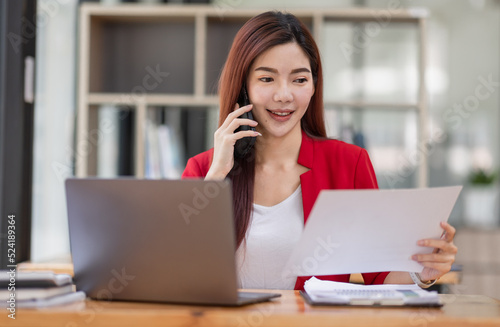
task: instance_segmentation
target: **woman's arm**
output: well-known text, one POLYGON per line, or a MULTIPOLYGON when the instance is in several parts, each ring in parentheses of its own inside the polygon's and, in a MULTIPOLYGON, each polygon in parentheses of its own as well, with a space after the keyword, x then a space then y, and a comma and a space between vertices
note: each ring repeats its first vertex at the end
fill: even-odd
POLYGON ((384 281, 384 284, 412 284, 414 283, 410 276, 408 272, 391 271, 387 276, 384 281))

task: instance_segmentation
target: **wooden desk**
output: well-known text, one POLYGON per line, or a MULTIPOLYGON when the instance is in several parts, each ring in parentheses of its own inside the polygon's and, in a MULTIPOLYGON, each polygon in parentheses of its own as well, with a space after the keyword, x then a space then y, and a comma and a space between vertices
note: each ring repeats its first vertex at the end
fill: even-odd
MULTIPOLYGON (((282 297, 269 302, 237 308, 192 306, 151 303, 87 301, 57 307, 42 309, 17 309, 16 320, 9 319, 6 311, 0 315, 0 326, 51 326, 71 327, 84 326, 233 326, 237 327, 294 326, 408 326, 438 326, 442 327, 453 326, 500 326, 500 301, 483 296, 465 295, 441 295, 445 305, 439 309, 417 308, 327 307, 314 307, 307 305, 296 291, 280 291, 282 297)), ((60 273, 72 273, 72 264, 65 262, 57 264, 37 264, 23 263, 18 266, 18 270, 50 270, 60 273)))
POLYGON ((314 307, 307 305, 297 291, 281 291, 282 297, 269 302, 237 308, 192 306, 151 303, 89 301, 44 309, 18 309, 15 320, 9 319, 4 309, 0 317, 0 326, 46 327, 111 326, 220 326, 247 327, 284 326, 288 327, 299 326, 347 326, 351 327, 362 326, 415 326, 430 327, 434 326, 445 327, 470 326, 500 326, 500 301, 483 296, 463 295, 442 295, 444 306, 438 309, 417 308, 329 307, 314 307))

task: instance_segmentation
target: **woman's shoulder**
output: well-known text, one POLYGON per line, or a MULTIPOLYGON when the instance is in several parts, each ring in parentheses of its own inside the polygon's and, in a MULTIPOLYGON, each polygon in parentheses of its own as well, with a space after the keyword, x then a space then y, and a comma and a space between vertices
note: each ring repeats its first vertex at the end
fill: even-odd
POLYGON ((204 177, 207 173, 210 167, 212 161, 213 153, 213 148, 198 154, 188 159, 185 169, 182 175, 183 178, 188 177, 204 177))
POLYGON ((312 158, 307 161, 310 165, 311 169, 316 170, 321 178, 331 181, 330 188, 340 188, 344 189, 359 188, 376 188, 377 184, 375 174, 367 151, 361 147, 338 140, 332 139, 313 139, 311 141, 313 150, 309 152, 312 158))
POLYGON ((329 138, 315 138, 311 140, 314 144, 314 149, 328 156, 339 156, 352 155, 358 157, 364 149, 356 145, 344 142, 340 140, 329 138))
POLYGON ((208 150, 200 153, 190 158, 189 160, 193 160, 202 163, 202 162, 206 162, 210 163, 212 159, 213 153, 214 148, 212 148, 208 150))

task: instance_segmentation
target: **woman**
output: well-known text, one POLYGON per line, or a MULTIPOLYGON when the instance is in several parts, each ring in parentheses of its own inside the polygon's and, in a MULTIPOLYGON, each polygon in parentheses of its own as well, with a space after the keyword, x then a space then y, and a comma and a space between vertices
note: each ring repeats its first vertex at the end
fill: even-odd
MULTIPOLYGON (((183 174, 183 178, 202 177, 208 180, 232 179, 233 185, 235 220, 238 250, 237 254, 241 288, 302 289, 307 276, 289 279, 282 277, 282 270, 294 246, 297 242, 317 196, 322 189, 357 189, 378 188, 376 177, 367 153, 364 149, 326 137, 323 114, 323 83, 321 62, 317 46, 308 30, 295 16, 278 12, 266 12, 249 20, 236 35, 220 79, 220 112, 219 127, 214 136, 214 148, 190 159, 183 174), (250 137, 256 138, 255 145, 245 157, 233 156, 236 140, 250 137), (246 89, 251 104, 239 108, 237 101, 242 89, 246 89), (239 117, 251 110, 254 120, 239 117), (236 131, 239 126, 249 125, 255 129, 236 131)), ((440 240, 422 240, 420 245, 436 248, 433 254, 414 256, 425 268, 417 281, 421 284, 430 283, 449 271, 457 250, 453 243, 455 229, 447 223, 441 223, 445 237, 440 240)), ((413 283, 407 272, 363 273, 365 284, 398 283, 413 283)), ((349 275, 320 276, 321 279, 349 282, 349 275)))

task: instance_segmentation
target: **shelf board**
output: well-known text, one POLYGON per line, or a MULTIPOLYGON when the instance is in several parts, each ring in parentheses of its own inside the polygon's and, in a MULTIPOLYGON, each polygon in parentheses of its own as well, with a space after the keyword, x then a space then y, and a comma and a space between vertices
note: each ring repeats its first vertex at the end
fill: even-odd
POLYGON ((403 103, 398 103, 370 102, 356 101, 350 102, 348 101, 346 102, 330 101, 324 100, 324 106, 327 107, 331 106, 338 107, 357 107, 365 109, 379 109, 402 110, 419 110, 419 104, 403 103))
POLYGON ((197 96, 181 94, 149 94, 137 96, 127 93, 89 93, 87 103, 90 105, 101 105, 105 104, 124 105, 136 106, 140 103, 144 103, 148 106, 160 105, 163 106, 197 106, 218 105, 219 101, 218 97, 210 95, 202 96, 197 96))
MULTIPOLYGON (((197 96, 181 94, 149 94, 135 97, 133 94, 125 93, 90 93, 87 101, 89 105, 101 105, 105 104, 126 105, 135 106, 139 103, 144 103, 148 106, 152 106, 156 105, 161 106, 201 106, 212 105, 216 106, 220 103, 218 96, 210 95, 197 96)), ((325 107, 333 106, 336 107, 357 107, 365 109, 383 109, 406 110, 418 110, 418 104, 403 103, 363 102, 350 102, 324 101, 325 107)))
MULTIPOLYGON (((228 5, 176 5, 170 4, 148 5, 129 4, 111 5, 104 5, 88 3, 84 3, 81 7, 85 14, 106 19, 125 21, 149 21, 156 18, 162 19, 166 17, 173 18, 191 18, 199 14, 205 15, 211 18, 213 17, 218 18, 222 21, 227 18, 232 19, 243 19, 252 17, 269 10, 265 8, 239 8, 228 5)), ((429 14, 423 9, 383 9, 361 8, 337 9, 302 9, 299 8, 287 10, 291 13, 300 18, 311 17, 321 14, 326 20, 349 21, 378 21, 405 22, 417 22, 420 18, 424 18, 429 14)))

